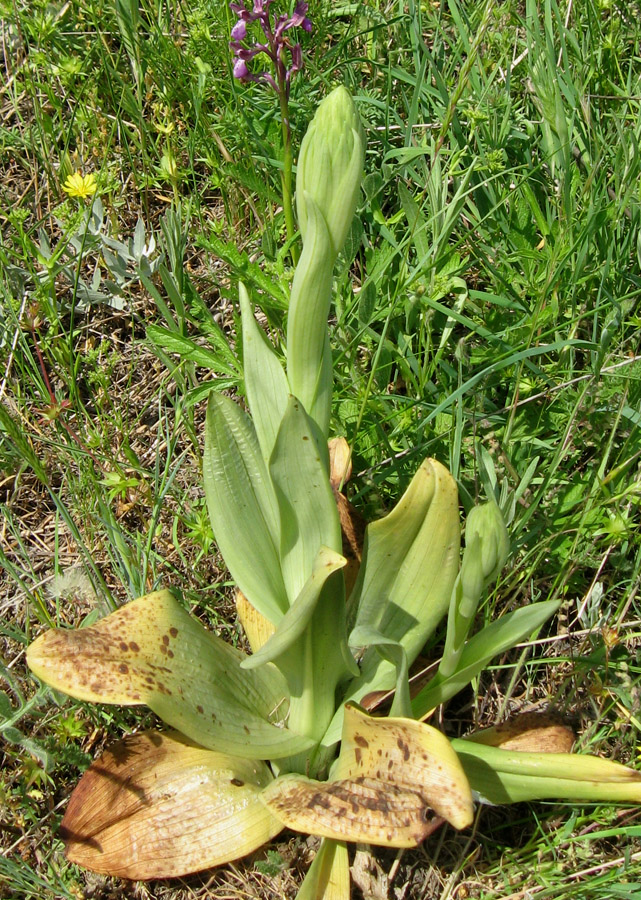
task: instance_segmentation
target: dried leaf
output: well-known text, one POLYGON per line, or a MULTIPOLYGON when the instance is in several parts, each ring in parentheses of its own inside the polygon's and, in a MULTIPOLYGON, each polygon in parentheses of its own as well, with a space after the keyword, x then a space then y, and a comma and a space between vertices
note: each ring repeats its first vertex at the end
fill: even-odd
POLYGON ((336 437, 329 440, 328 444, 330 468, 330 482, 334 490, 338 491, 342 484, 346 483, 351 477, 352 472, 351 453, 350 447, 344 437, 336 437))
POLYGON ((257 797, 273 776, 264 762, 229 757, 197 746, 178 733, 143 732, 127 738, 110 747, 86 772, 73 793, 61 826, 68 858, 73 862, 98 872, 133 879, 144 879, 180 876, 239 858, 251 852, 276 835, 283 827, 257 797))
POLYGON ((466 736, 465 740, 514 751, 548 753, 570 753, 574 744, 575 736, 572 730, 561 722, 557 715, 528 712, 517 715, 496 726, 478 731, 466 736))
POLYGON ((342 540, 342 553, 347 562, 344 572, 346 592, 348 598, 356 581, 361 564, 366 522, 359 512, 355 509, 346 497, 333 486, 334 496, 338 510, 341 528, 342 540))

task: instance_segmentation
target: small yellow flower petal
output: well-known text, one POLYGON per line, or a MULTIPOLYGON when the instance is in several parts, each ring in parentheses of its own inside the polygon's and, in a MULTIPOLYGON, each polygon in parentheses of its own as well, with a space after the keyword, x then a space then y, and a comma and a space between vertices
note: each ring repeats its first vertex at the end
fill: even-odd
POLYGON ((96 194, 97 186, 95 174, 91 173, 84 175, 79 171, 75 171, 72 175, 68 176, 63 186, 63 190, 71 197, 84 198, 96 194))

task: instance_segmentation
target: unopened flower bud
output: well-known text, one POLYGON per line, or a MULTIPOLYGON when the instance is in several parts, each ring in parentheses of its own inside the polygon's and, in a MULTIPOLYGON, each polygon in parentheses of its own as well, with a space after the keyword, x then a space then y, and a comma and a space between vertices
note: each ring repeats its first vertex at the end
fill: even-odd
POLYGON ((312 198, 326 222, 335 254, 341 250, 352 222, 358 200, 364 164, 364 136, 359 116, 350 93, 343 85, 333 91, 321 102, 302 142, 298 164, 296 187, 299 226, 304 243, 308 224, 307 196, 312 198))
POLYGON ((466 546, 461 571, 461 577, 464 582, 465 594, 478 596, 484 584, 496 578, 506 562, 509 551, 509 539, 506 526, 498 505, 493 501, 473 508, 467 517, 465 534, 466 546))

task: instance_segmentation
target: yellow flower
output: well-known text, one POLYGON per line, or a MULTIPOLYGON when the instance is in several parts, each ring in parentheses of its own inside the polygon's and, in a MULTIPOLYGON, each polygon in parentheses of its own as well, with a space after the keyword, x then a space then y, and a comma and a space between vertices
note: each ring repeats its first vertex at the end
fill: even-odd
POLYGON ((63 186, 63 190, 71 197, 78 197, 82 198, 90 196, 96 193, 97 187, 95 174, 91 173, 84 175, 78 170, 67 178, 63 186))

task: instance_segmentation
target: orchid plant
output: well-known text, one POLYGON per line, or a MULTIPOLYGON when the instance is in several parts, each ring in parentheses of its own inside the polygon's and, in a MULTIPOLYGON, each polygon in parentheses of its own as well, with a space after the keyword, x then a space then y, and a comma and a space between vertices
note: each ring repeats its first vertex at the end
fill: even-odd
POLYGON ((332 392, 332 358, 327 324, 334 264, 356 210, 364 161, 364 134, 350 93, 340 86, 321 103, 302 144, 297 174, 297 208, 304 248, 293 279, 287 330, 287 369, 256 321, 251 300, 243 285, 239 288, 247 413, 234 399, 212 392, 208 402, 203 477, 216 542, 238 587, 237 607, 252 653, 243 653, 211 633, 167 590, 140 597, 84 629, 47 631, 29 647, 27 660, 34 674, 56 689, 84 701, 148 706, 173 730, 136 733, 110 747, 85 773, 72 795, 61 827, 69 859, 96 871, 136 879, 176 876, 228 862, 252 852, 286 828, 321 836, 321 847, 299 891, 299 900, 348 900, 350 893, 348 841, 401 848, 416 846, 445 820, 459 830, 473 823, 474 802, 501 803, 547 798, 641 802, 641 774, 610 761, 569 753, 573 737, 566 728, 531 717, 453 741, 424 720, 477 676, 491 659, 535 632, 557 609, 555 601, 538 602, 504 615, 472 635, 478 602, 504 565, 510 549, 506 527, 496 504, 475 507, 467 518, 463 559, 456 483, 442 463, 426 458, 392 512, 367 526, 363 543, 359 538, 360 519, 339 489, 349 475, 348 449, 341 439, 328 443, 332 392), (443 656, 431 679, 412 697, 408 672, 445 617, 447 621, 443 656), (393 698, 388 716, 370 714, 382 692, 393 698))

